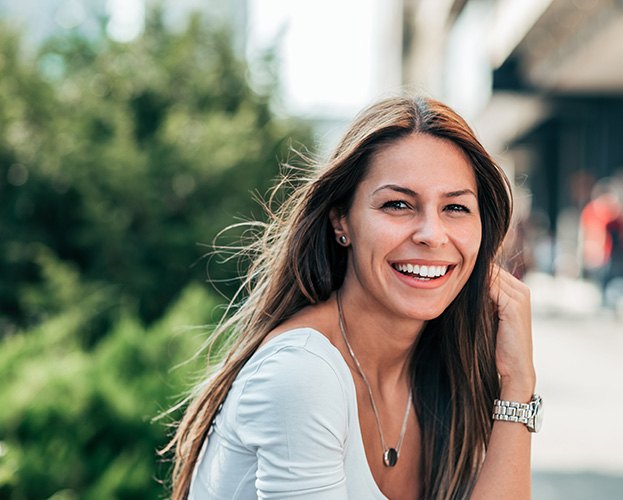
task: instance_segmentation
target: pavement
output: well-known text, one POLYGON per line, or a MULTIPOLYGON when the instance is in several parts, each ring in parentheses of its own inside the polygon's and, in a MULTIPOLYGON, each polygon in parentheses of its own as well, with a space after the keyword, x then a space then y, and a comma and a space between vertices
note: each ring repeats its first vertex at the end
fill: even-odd
POLYGON ((545 418, 541 432, 533 436, 533 499, 538 500, 623 500, 623 346, 623 318, 612 310, 601 307, 600 294, 592 284, 576 280, 556 279, 542 275, 531 275, 526 280, 532 289, 534 354, 538 380, 537 389, 545 400, 545 418))

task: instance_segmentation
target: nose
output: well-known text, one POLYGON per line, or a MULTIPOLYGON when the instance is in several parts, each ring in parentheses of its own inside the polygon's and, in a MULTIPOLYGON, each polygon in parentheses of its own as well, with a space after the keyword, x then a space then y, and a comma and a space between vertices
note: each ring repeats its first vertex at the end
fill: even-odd
POLYGON ((419 217, 417 225, 413 232, 412 239, 415 243, 433 248, 443 247, 449 240, 446 226, 439 213, 435 210, 427 210, 419 217))

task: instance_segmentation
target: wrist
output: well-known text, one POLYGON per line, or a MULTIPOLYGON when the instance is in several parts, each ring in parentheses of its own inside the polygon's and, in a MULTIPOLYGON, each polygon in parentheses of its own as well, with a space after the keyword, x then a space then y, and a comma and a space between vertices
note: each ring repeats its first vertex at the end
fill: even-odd
POLYGON ((501 376, 500 381, 500 399, 522 402, 524 403, 530 400, 535 391, 536 383, 536 375, 531 375, 519 378, 513 377, 513 378, 501 376))

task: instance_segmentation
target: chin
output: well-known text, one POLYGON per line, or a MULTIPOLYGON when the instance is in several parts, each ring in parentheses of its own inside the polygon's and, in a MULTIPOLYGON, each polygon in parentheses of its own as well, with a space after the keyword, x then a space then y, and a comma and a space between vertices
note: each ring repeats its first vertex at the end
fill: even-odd
POLYGON ((430 321, 436 319, 440 316, 446 311, 447 307, 441 308, 424 309, 420 308, 414 311, 410 311, 408 314, 409 317, 415 320, 424 321, 430 321))
POLYGON ((438 318, 442 315, 445 310, 440 312, 432 313, 430 314, 422 317, 421 319, 425 321, 430 321, 434 320, 438 318))

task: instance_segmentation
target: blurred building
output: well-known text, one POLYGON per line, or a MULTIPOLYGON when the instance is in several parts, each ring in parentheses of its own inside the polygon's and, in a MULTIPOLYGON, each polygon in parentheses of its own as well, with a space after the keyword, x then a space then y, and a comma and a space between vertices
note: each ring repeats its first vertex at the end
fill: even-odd
POLYGON ((602 177, 619 175, 623 166, 623 61, 623 0, 404 0, 404 80, 407 85, 445 100, 469 118, 479 136, 515 181, 524 213, 530 212, 538 234, 550 242, 536 259, 539 266, 569 274, 577 273, 577 224, 579 212, 589 199, 593 183, 602 177))

